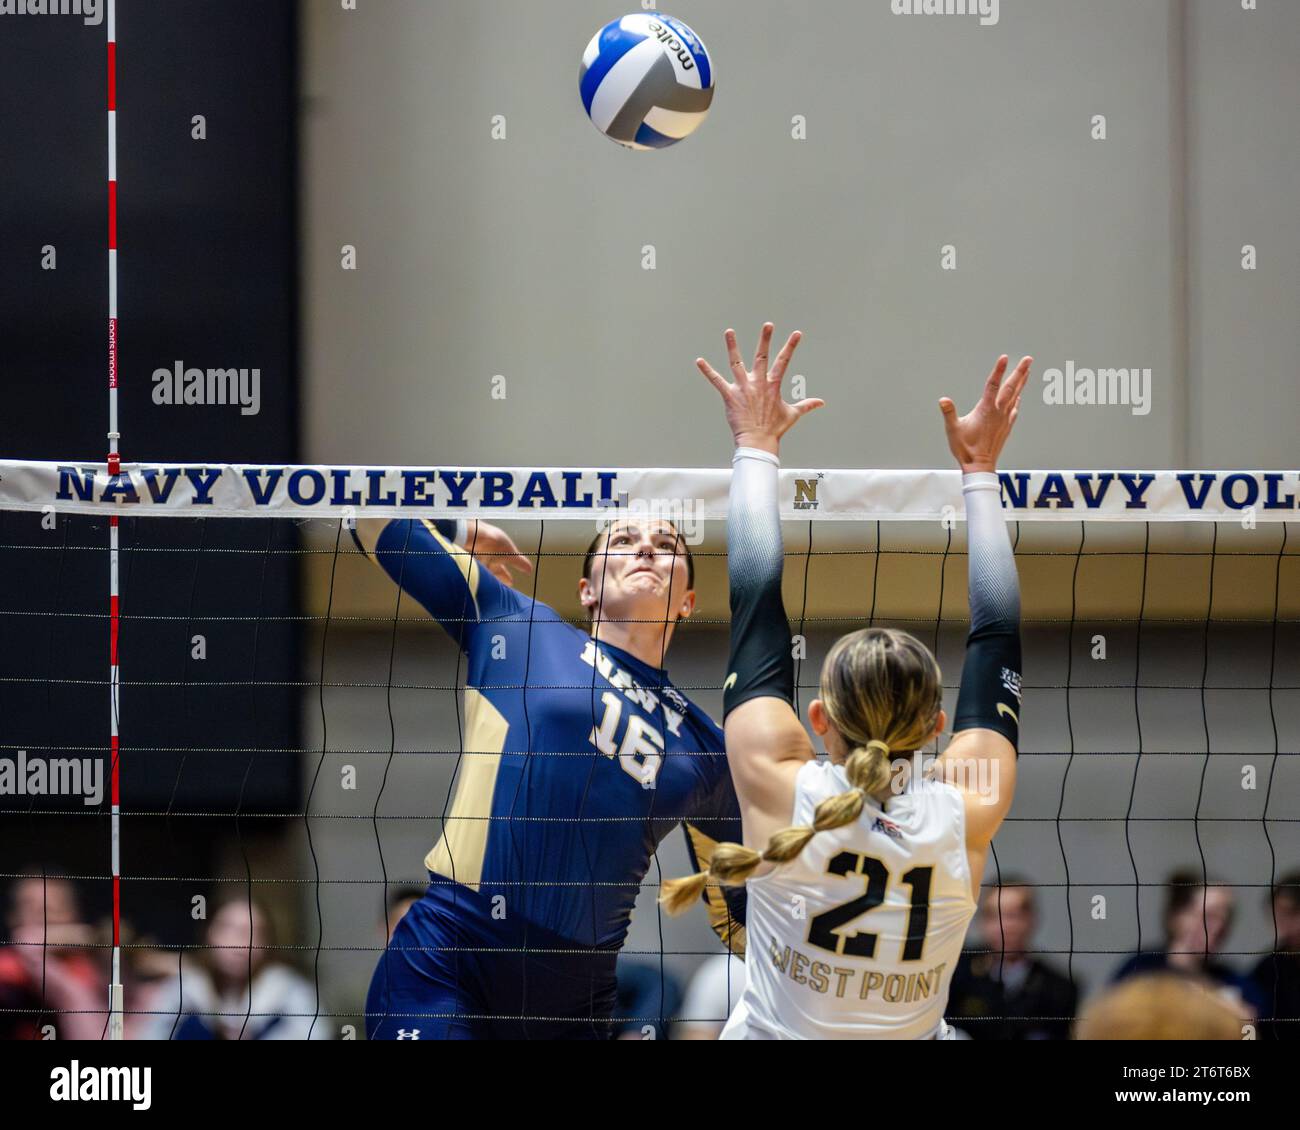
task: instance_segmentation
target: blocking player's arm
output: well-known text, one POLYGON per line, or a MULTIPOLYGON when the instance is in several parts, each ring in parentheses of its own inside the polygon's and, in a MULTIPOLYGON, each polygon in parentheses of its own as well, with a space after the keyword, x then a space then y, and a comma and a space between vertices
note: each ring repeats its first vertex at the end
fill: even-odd
POLYGON ((777 497, 779 459, 768 452, 742 447, 735 451, 727 523, 731 618, 730 655, 724 691, 724 726, 729 764, 746 820, 746 840, 763 835, 750 818, 757 814, 788 823, 794 780, 799 768, 813 757, 812 746, 794 708, 794 668, 790 631, 782 596, 783 551, 777 497))
POLYGON ((353 536, 359 547, 434 617, 461 647, 466 649, 471 632, 478 623, 526 612, 532 601, 501 582, 473 556, 476 526, 450 520, 363 519, 356 521, 353 536))
POLYGON ((967 840, 989 842, 1009 809, 1014 792, 1021 692, 1020 596, 1017 570, 1000 499, 1000 485, 997 473, 981 472, 962 475, 968 530, 968 567, 971 622, 953 728, 955 736, 940 760, 940 767, 955 784, 970 777, 954 771, 968 761, 996 761, 997 774, 980 775, 980 781, 996 780, 995 795, 967 805, 967 840))

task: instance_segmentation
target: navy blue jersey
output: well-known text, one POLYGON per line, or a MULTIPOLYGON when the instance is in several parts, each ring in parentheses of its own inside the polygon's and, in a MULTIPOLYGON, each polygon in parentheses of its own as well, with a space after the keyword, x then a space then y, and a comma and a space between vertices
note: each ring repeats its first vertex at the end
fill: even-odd
MULTIPOLYGON (((639 888, 659 842, 684 821, 692 857, 705 859, 716 841, 740 839, 740 814, 726 762, 723 733, 712 719, 670 684, 665 669, 646 664, 622 649, 597 642, 546 606, 503 584, 427 521, 361 522, 357 542, 458 641, 467 662, 462 750, 442 834, 425 861, 430 871, 492 898, 503 896, 503 909, 582 946, 618 945, 625 936, 639 888)), ((736 918, 714 890, 708 904, 716 930, 738 950, 742 942, 736 918)))

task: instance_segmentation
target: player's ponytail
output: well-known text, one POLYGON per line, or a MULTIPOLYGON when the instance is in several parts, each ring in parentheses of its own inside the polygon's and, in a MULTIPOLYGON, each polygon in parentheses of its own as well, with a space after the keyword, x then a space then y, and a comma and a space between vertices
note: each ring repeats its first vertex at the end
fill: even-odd
POLYGON ((700 897, 708 885, 742 885, 763 862, 781 865, 797 858, 816 833, 847 826, 860 816, 868 799, 883 805, 892 791, 893 758, 905 756, 922 747, 935 732, 942 703, 941 674, 933 654, 918 640, 906 632, 871 628, 842 636, 830 650, 821 672, 820 696, 829 720, 852 749, 843 766, 851 788, 822 801, 815 810, 812 826, 791 826, 775 833, 762 853, 735 843, 718 843, 707 871, 663 883, 660 901, 670 915, 682 913, 700 897))
POLYGON ((744 884, 761 863, 783 864, 798 857, 816 833, 848 825, 859 817, 868 799, 888 790, 890 779, 889 746, 874 739, 867 746, 855 750, 846 763, 846 771, 854 788, 822 801, 815 809, 813 825, 788 827, 773 834, 762 853, 738 844, 723 842, 716 846, 708 868, 693 875, 663 882, 659 901, 670 915, 681 914, 697 901, 709 885, 732 886, 744 884))
POLYGON ((763 854, 737 843, 721 842, 714 849, 707 869, 690 876, 665 881, 661 886, 660 903, 668 914, 677 915, 684 912, 699 899, 708 885, 741 886, 765 858, 763 854))

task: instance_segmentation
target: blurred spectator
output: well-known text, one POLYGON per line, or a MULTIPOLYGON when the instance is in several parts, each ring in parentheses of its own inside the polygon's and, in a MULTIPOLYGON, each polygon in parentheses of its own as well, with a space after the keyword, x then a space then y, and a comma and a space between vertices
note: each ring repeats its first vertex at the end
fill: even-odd
POLYGON ((1259 991, 1261 1008, 1259 1015, 1272 1022, 1261 1024, 1260 1038, 1295 1041, 1300 1039, 1300 871, 1293 871, 1281 879, 1270 891, 1271 910, 1276 940, 1274 951, 1260 960, 1253 970, 1252 978, 1259 991))
POLYGON ((676 1015, 681 996, 680 982, 658 961, 619 956, 616 967, 618 990, 613 1016, 614 1038, 624 1040, 665 1039, 667 1020, 676 1015))
POLYGON ((1232 925, 1234 910, 1234 895, 1229 887, 1206 884, 1192 872, 1177 872, 1167 882, 1163 923, 1165 939, 1161 949, 1140 952, 1127 959, 1116 972, 1114 980, 1118 981, 1135 974, 1166 971, 1203 976, 1226 991, 1237 1000, 1239 1012, 1252 1016, 1261 1015, 1263 1001, 1258 985, 1214 958, 1223 948, 1232 925))
MULTIPOLYGON (((159 945, 154 937, 139 933, 129 919, 121 920, 122 968, 124 999, 124 1037, 128 1040, 149 1039, 155 1023, 158 994, 170 985, 177 967, 177 953, 159 945)), ((101 939, 106 945, 111 945, 112 932, 111 919, 98 926, 101 939)))
POLYGON ((160 988, 152 1006, 155 1013, 144 1038, 250 1040, 329 1039, 333 1034, 333 1018, 321 1016, 313 986, 299 973, 269 957, 268 948, 274 944, 269 918, 261 905, 241 897, 218 905, 204 936, 207 948, 181 958, 179 975, 160 988))
POLYGON ((988 888, 982 897, 977 924, 982 943, 989 952, 962 955, 954 974, 949 994, 948 1019, 977 1040, 1067 1039, 1077 1003, 1077 988, 1072 981, 1033 955, 1033 940, 1039 924, 1033 888, 1018 878, 1005 877, 1001 885, 988 888))
POLYGON ((1215 984, 1195 975, 1164 972, 1135 975, 1107 989, 1086 1005, 1075 1028, 1075 1038, 1081 1040, 1241 1040, 1243 1021, 1215 984))
POLYGON ((746 974, 743 958, 727 954, 716 954, 708 957, 700 964, 688 985, 681 1011, 681 1020, 673 1029, 673 1039, 704 1040, 717 1040, 728 1018, 744 990, 746 974))
POLYGON ((75 886, 68 878, 33 877, 16 880, 10 889, 4 920, 9 944, 0 949, 0 1009, 0 1037, 11 1039, 39 1039, 45 1036, 44 1027, 52 1024, 58 1039, 102 1039, 107 1023, 108 967, 93 947, 93 930, 83 919, 75 886))

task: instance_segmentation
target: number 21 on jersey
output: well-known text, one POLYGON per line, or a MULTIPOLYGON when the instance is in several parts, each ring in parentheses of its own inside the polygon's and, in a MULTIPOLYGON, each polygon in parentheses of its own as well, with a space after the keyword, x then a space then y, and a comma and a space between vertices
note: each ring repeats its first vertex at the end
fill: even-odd
MULTIPOLYGON (((884 903, 890 879, 889 871, 881 860, 844 850, 833 857, 827 865, 827 873, 843 877, 857 873, 867 884, 863 895, 815 916, 809 924, 808 943, 836 954, 872 958, 876 956, 878 936, 870 932, 840 933, 844 926, 884 903)), ((905 963, 922 959, 928 925, 930 893, 934 867, 914 867, 901 876, 901 882, 911 888, 907 933, 900 957, 905 963)))

